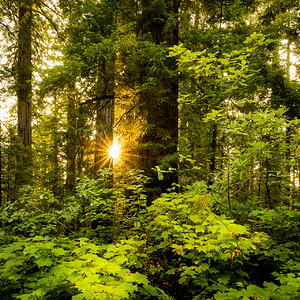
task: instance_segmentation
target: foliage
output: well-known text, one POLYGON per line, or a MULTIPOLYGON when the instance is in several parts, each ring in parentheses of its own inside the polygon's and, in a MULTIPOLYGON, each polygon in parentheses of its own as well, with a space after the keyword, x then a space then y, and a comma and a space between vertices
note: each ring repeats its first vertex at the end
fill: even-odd
MULTIPOLYGON (((128 212, 124 205, 122 213, 126 218, 131 211, 131 219, 125 219, 122 223, 110 223, 107 228, 120 234, 113 243, 99 245, 96 241, 108 241, 112 238, 109 232, 99 228, 91 229, 93 217, 102 216, 101 222, 108 219, 109 211, 103 203, 114 200, 111 188, 101 188, 101 175, 99 180, 81 179, 77 186, 78 203, 69 202, 69 218, 61 227, 62 233, 76 221, 81 230, 71 237, 58 236, 59 223, 50 217, 60 212, 61 221, 66 217, 64 209, 55 211, 60 204, 51 193, 25 189, 21 203, 23 207, 17 214, 15 208, 6 209, 1 213, 3 228, 1 235, 3 245, 0 250, 2 259, 0 269, 2 289, 8 300, 13 296, 19 299, 29 299, 35 296, 50 299, 54 298, 95 299, 109 296, 117 299, 142 298, 150 295, 159 299, 165 297, 162 291, 176 298, 185 297, 227 299, 235 297, 271 299, 275 294, 281 299, 299 296, 299 252, 299 213, 283 207, 275 211, 253 210, 249 215, 248 225, 242 226, 222 215, 215 214, 212 210, 218 198, 217 194, 209 193, 206 185, 202 182, 198 182, 188 187, 186 192, 164 194, 145 209, 140 206, 144 198, 142 185, 128 179, 127 199, 128 212), (44 209, 44 213, 38 210, 39 216, 31 213, 38 208, 44 209), (94 206, 89 205, 96 200, 94 206), (26 234, 33 237, 26 238, 26 234), (268 232, 269 236, 261 230, 268 232)), ((125 197, 119 191, 118 197, 125 197)), ((140 174, 139 180, 144 180, 140 174)))
POLYGON ((128 247, 120 247, 119 251, 120 255, 111 259, 107 259, 103 248, 87 238, 80 238, 75 240, 63 238, 46 239, 40 236, 36 236, 33 238, 19 238, 9 245, 1 247, 0 287, 2 299, 28 299, 39 298, 48 299, 81 299, 128 299, 133 297, 136 299, 144 299, 150 295, 155 296, 164 294, 151 286, 145 275, 136 272, 132 272, 126 267, 128 247))
MULTIPOLYGON (((277 245, 265 233, 251 232, 247 227, 237 224, 232 220, 227 219, 224 215, 218 216, 211 211, 210 208, 215 196, 207 194, 207 187, 202 183, 197 183, 189 188, 188 192, 181 194, 172 193, 164 195, 147 208, 147 212, 134 240, 138 249, 135 254, 138 258, 138 264, 134 263, 132 267, 140 272, 144 272, 153 283, 178 299, 184 297, 206 298, 214 295, 218 296, 228 292, 228 300, 231 295, 229 291, 238 291, 244 287, 250 297, 254 297, 253 286, 257 287, 258 295, 265 295, 259 293, 263 284, 276 290, 276 294, 283 297, 287 295, 292 296, 297 295, 299 286, 297 277, 294 278, 294 271, 299 269, 299 261, 292 262, 296 254, 292 251, 296 244, 277 245), (269 282, 259 277, 255 271, 256 265, 261 272, 272 267, 273 273, 264 275, 265 279, 270 278, 269 282), (291 281, 287 281, 276 286, 278 278, 284 278, 287 269, 290 273, 291 281), (286 264, 287 259, 290 265, 286 264), (283 250, 284 254, 279 253, 283 250)), ((273 293, 270 288, 268 296, 273 293)), ((132 239, 126 242, 132 244, 132 239)), ((113 252, 115 256, 117 252, 113 252)))
POLYGON ((32 9, 20 20, 24 1, 0 1, 3 17, 0 24, 1 43, 0 104, 13 100, 26 85, 32 107, 28 111, 26 129, 32 128, 32 150, 26 148, 17 133, 26 133, 14 124, 22 120, 22 107, 12 107, 9 121, 1 122, 0 159, 0 299, 252 299, 300 299, 299 196, 300 161, 299 156, 299 59, 298 18, 299 4, 291 0, 266 1, 164 0, 138 1, 90 0, 34 1, 32 9), (113 163, 113 169, 98 171, 100 152, 107 152, 111 136, 118 136, 122 142, 123 157, 113 163), (18 41, 23 41, 22 28, 32 19, 31 39, 24 40, 31 49, 22 61, 33 67, 20 72, 22 53, 18 41), (19 84, 27 71, 33 74, 33 79, 19 84), (143 171, 133 169, 142 167, 143 171))
POLYGON ((34 189, 28 186, 23 188, 22 195, 18 200, 1 207, 1 214, 0 214, 2 229, 2 238, 7 237, 10 235, 14 236, 17 235, 27 237, 31 236, 32 237, 38 233, 44 235, 55 234, 59 234, 65 231, 64 226, 59 220, 62 213, 58 208, 60 207, 59 202, 53 195, 51 192, 38 188, 34 189))

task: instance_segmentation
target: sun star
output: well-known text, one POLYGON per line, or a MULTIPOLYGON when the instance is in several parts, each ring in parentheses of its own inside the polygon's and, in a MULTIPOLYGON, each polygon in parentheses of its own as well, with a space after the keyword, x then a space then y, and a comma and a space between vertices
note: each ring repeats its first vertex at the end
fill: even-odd
POLYGON ((119 157, 121 152, 121 148, 117 138, 114 138, 113 143, 114 144, 110 147, 109 152, 110 157, 114 158, 112 159, 114 160, 118 160, 119 157))

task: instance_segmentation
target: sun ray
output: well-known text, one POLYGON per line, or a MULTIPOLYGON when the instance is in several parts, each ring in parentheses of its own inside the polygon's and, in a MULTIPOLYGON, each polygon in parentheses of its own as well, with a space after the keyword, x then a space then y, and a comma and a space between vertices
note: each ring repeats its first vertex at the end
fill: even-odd
POLYGON ((121 150, 121 145, 119 143, 118 138, 114 138, 113 141, 113 145, 110 147, 108 152, 111 158, 115 161, 116 161, 120 158, 121 150))

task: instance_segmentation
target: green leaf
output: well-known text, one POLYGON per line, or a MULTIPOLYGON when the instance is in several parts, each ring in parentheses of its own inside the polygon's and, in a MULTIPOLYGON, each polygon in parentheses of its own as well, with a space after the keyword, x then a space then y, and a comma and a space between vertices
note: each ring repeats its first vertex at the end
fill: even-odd
POLYGON ((63 256, 67 254, 68 252, 62 248, 53 248, 52 251, 53 255, 58 256, 63 256))
POLYGON ((38 266, 40 268, 45 266, 49 266, 47 267, 51 266, 52 262, 52 260, 50 258, 46 257, 41 257, 37 259, 36 258, 35 262, 38 266))

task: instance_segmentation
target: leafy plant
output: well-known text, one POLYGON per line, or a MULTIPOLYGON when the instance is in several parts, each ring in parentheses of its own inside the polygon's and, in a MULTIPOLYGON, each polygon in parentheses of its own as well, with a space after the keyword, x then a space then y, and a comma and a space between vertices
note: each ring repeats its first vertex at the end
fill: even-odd
POLYGON ((1 258, 0 263, 0 286, 2 299, 33 299, 33 297, 47 299, 80 299, 128 299, 133 297, 137 299, 141 297, 165 295, 164 293, 151 286, 146 276, 136 272, 132 272, 126 267, 128 246, 119 248, 119 255, 111 259, 103 247, 86 238, 73 239, 60 238, 51 240, 47 240, 39 235, 32 238, 28 238, 18 239, 9 245, 0 247, 1 258))

